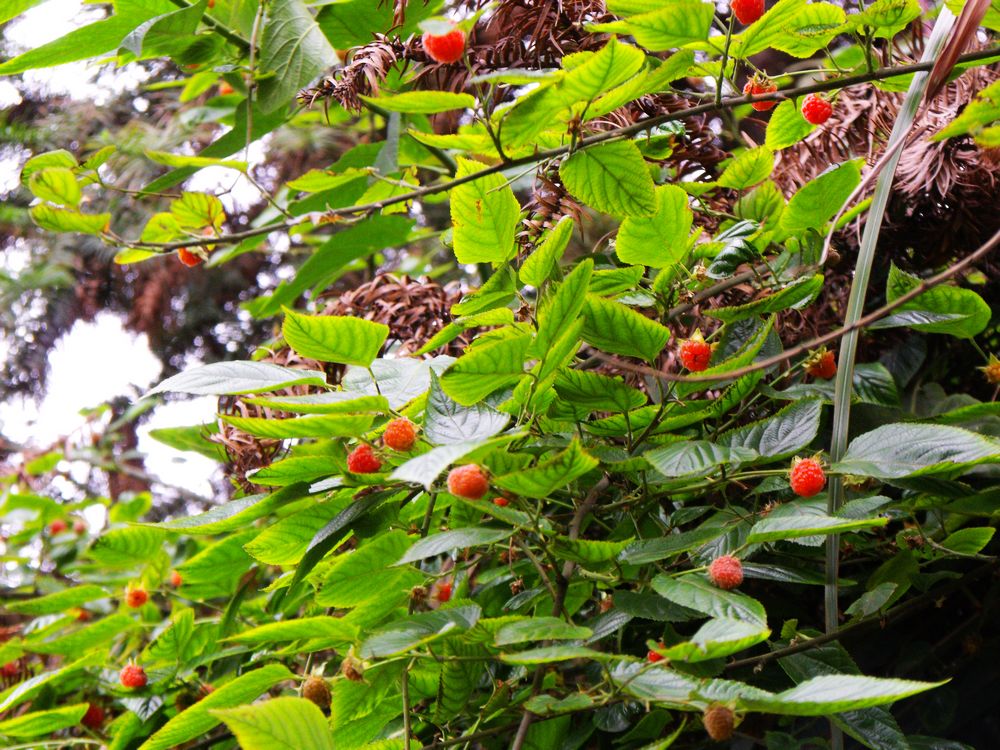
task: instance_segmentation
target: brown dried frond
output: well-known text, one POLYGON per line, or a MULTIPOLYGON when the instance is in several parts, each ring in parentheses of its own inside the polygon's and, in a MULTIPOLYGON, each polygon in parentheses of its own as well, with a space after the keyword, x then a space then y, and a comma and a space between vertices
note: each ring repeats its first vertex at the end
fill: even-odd
POLYGON ((398 38, 377 34, 375 40, 354 50, 351 61, 333 76, 325 78, 315 87, 301 91, 298 97, 300 102, 311 106, 318 98, 332 98, 339 102, 345 109, 358 113, 362 107, 360 95, 371 96, 377 95, 381 85, 392 69, 398 62, 409 59, 407 48, 398 38))
POLYGON ((526 205, 527 216, 522 223, 527 229, 519 238, 522 242, 537 239, 545 229, 550 229, 565 216, 572 216, 579 226, 583 218, 584 207, 568 193, 559 176, 557 169, 551 168, 537 172, 535 177, 530 198, 526 205))

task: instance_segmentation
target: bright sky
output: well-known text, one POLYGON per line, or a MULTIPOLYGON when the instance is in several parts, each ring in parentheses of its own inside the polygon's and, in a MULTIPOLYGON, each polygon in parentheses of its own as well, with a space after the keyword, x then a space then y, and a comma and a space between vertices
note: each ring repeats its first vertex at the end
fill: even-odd
MULTIPOLYGON (((119 318, 109 313, 101 313, 91 322, 78 321, 49 354, 50 372, 45 398, 38 404, 24 398, 0 405, 0 425, 5 436, 21 444, 44 447, 81 429, 87 421, 79 412, 124 394, 134 399, 157 380, 161 364, 149 348, 147 337, 127 331, 119 318)), ((168 484, 180 486, 209 498, 213 494, 209 479, 218 472, 217 464, 196 454, 176 451, 151 439, 148 434, 151 429, 199 424, 214 421, 216 400, 208 397, 173 402, 159 406, 139 431, 141 451, 146 454, 146 471, 168 484)), ((99 103, 120 91, 137 91, 144 78, 142 69, 131 65, 108 73, 74 63, 24 74, 27 85, 51 94, 65 94, 99 103)), ((49 0, 6 25, 2 33, 20 51, 57 39, 77 27, 101 18, 103 14, 96 8, 84 8, 80 0, 49 0)), ((222 184, 225 191, 232 187, 234 171, 226 170, 203 170, 189 188, 210 191, 222 184)), ((0 185, 16 184, 22 163, 0 160, 0 185)), ((0 110, 20 102, 20 97, 11 83, 0 78, 0 110)), ((252 188, 239 184, 232 194, 223 198, 230 208, 232 200, 247 203, 256 198, 252 188)), ((25 266, 27 258, 18 258, 15 250, 0 262, 9 271, 25 266)), ((257 160, 263 157, 262 144, 252 144, 250 157, 257 160)), ((0 356, 7 355, 0 344, 0 356)))

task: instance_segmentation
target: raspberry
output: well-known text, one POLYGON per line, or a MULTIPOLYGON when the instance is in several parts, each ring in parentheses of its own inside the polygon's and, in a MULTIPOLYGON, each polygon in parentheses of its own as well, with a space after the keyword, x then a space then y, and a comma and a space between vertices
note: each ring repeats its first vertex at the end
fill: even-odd
POLYGON ((352 648, 345 657, 341 665, 341 672, 346 679, 355 682, 359 682, 363 681, 364 668, 364 663, 358 659, 353 654, 352 648))
POLYGON ((93 730, 98 730, 103 725, 105 718, 104 710, 98 704, 90 703, 86 712, 80 722, 85 726, 93 730))
POLYGON ((481 468, 474 464, 467 464, 455 468, 450 471, 447 480, 448 491, 453 495, 468 499, 480 499, 487 491, 489 486, 487 477, 481 468))
POLYGON ((724 706, 716 705, 708 707, 703 715, 703 722, 707 733, 712 740, 719 741, 730 739, 732 737, 734 729, 734 715, 731 709, 724 706))
MULTIPOLYGON (((777 86, 772 81, 754 79, 747 82, 743 90, 744 95, 751 95, 755 96, 763 94, 772 93, 777 91, 777 86)), ((759 111, 766 111, 771 109, 777 105, 777 101, 770 101, 752 102, 751 105, 754 110, 759 111)))
POLYGON ((689 339, 681 340, 678 349, 678 355, 683 366, 693 372, 700 372, 707 369, 712 355, 713 347, 704 340, 700 330, 696 330, 689 339))
POLYGON ((717 587, 728 590, 738 587, 743 582, 743 574, 742 565, 739 559, 730 555, 723 555, 713 560, 709 566, 708 573, 711 582, 717 587))
POLYGON ((175 570, 171 572, 170 579, 170 584, 174 587, 179 587, 183 584, 183 579, 181 575, 178 571, 175 570))
POLYGON ((353 450, 347 457, 347 467, 350 472, 360 474, 375 473, 381 469, 382 463, 374 454, 371 446, 367 444, 362 444, 353 450))
POLYGON ((416 431, 414 425, 409 419, 403 418, 398 418, 390 421, 387 425, 383 434, 383 442, 385 446, 396 451, 407 452, 412 448, 416 441, 416 431))
POLYGON ((811 124, 816 125, 821 125, 829 118, 833 110, 831 103, 825 99, 815 94, 810 94, 805 97, 801 106, 801 113, 805 120, 811 124))
POLYGON ((125 600, 128 607, 133 608, 138 608, 144 605, 148 600, 148 594, 144 589, 140 588, 127 590, 125 600))
POLYGON ((201 257, 185 248, 179 248, 177 252, 178 258, 185 266, 192 267, 199 265, 202 261, 201 257))
POLYGON ((233 94, 235 91, 234 87, 226 81, 222 81, 218 86, 218 94, 222 96, 226 95, 233 94))
POLYGON ((506 498, 501 496, 493 499, 493 504, 499 507, 505 507, 509 505, 509 500, 506 498))
POLYGON ((66 531, 68 527, 67 523, 62 519, 55 519, 50 524, 48 528, 50 535, 54 536, 62 533, 66 531))
POLYGON ((792 491, 798 496, 806 498, 814 496, 825 488, 826 480, 825 474, 819 462, 813 458, 794 460, 790 473, 790 483, 792 491))
POLYGON ((744 25, 749 25, 755 22, 763 15, 765 8, 765 4, 764 0, 731 0, 730 7, 739 22, 744 25))
POLYGON ((331 704, 331 692, 327 683, 323 678, 316 676, 310 676, 305 682, 302 688, 302 697, 310 701, 324 711, 328 710, 331 704))
POLYGON ((120 671, 120 682, 122 686, 132 689, 145 687, 147 683, 147 677, 142 667, 135 664, 128 664, 120 671))
POLYGON ((1000 384, 1000 360, 995 355, 991 354, 987 363, 985 366, 978 368, 983 374, 988 383, 995 385, 1000 384))
MULTIPOLYGON (((653 650, 649 650, 647 654, 647 661, 651 663, 656 663, 661 661, 665 659, 663 655, 653 650)), ((658 648, 666 648, 662 641, 658 643, 658 648)))
POLYGON ((837 369, 836 360, 833 352, 823 349, 821 349, 806 359, 806 372, 811 376, 822 379, 831 379, 836 375, 837 369))
POLYGON ((428 32, 423 34, 422 43, 425 53, 433 60, 438 63, 453 63, 462 58, 465 50, 466 38, 465 33, 460 29, 455 27, 443 35, 435 35, 428 32))
POLYGON ((439 581, 434 587, 433 598, 442 603, 448 602, 452 596, 453 586, 451 582, 447 581, 439 581))
POLYGON ((87 530, 87 525, 85 521, 81 519, 74 520, 73 529, 74 533, 79 536, 84 534, 87 530))
POLYGON ((86 622, 91 620, 91 613, 87 610, 83 608, 78 608, 76 611, 75 619, 82 622, 86 622))
POLYGON ((0 675, 7 678, 16 677, 20 672, 20 664, 18 659, 17 660, 3 664, 0 668, 0 675))

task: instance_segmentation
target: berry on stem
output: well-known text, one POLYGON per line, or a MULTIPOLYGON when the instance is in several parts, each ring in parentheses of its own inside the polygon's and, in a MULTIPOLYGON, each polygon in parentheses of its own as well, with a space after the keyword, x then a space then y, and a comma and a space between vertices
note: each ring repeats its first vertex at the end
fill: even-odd
POLYGON ((202 262, 202 258, 198 255, 190 251, 186 248, 179 248, 177 252, 178 258, 185 266, 194 267, 198 265, 202 262))
POLYGON ((804 498, 812 497, 822 491, 826 483, 826 477, 820 462, 814 458, 794 459, 790 473, 790 485, 793 492, 797 495, 804 498))
POLYGON ((105 714, 102 707, 91 702, 80 722, 85 726, 96 731, 103 725, 105 718, 105 714))
POLYGON ((713 560, 709 566, 708 573, 711 582, 716 586, 725 590, 730 590, 739 586, 743 580, 743 572, 742 565, 739 559, 731 555, 723 555, 713 560))
POLYGON ((432 598, 441 603, 444 603, 450 600, 453 592, 453 584, 449 581, 443 580, 435 583, 433 587, 432 598))
POLYGON ((387 425, 383 434, 383 442, 385 446, 393 450, 401 452, 407 452, 412 448, 416 441, 416 430, 414 425, 408 418, 398 418, 390 421, 387 425))
POLYGON ((174 587, 179 587, 183 584, 183 579, 181 575, 178 571, 175 570, 171 572, 170 579, 170 584, 174 587))
POLYGON ((993 354, 991 354, 986 365, 982 367, 978 368, 983 374, 988 383, 995 385, 1000 384, 1000 360, 993 354))
POLYGON ((488 479, 483 471, 477 464, 467 464, 455 468, 450 471, 447 480, 448 491, 453 495, 468 499, 480 499, 485 495, 489 487, 488 479))
MULTIPOLYGON (((656 663, 661 661, 665 659, 663 655, 654 650, 650 649, 647 654, 647 661, 651 663, 656 663)), ((658 643, 658 648, 666 648, 662 641, 658 643)))
POLYGON ((733 711, 727 707, 719 705, 714 705, 706 709, 703 715, 703 722, 707 733, 712 740, 719 741, 730 739, 733 735, 735 724, 733 711))
POLYGON ((452 27, 450 31, 443 34, 436 35, 429 32, 424 33, 422 37, 422 45, 425 53, 437 63, 448 64, 456 62, 461 59, 465 51, 466 39, 465 33, 459 27, 452 27))
POLYGON ((75 519, 73 526, 73 532, 79 536, 84 534, 87 530, 87 526, 86 522, 82 519, 75 519))
POLYGON ((48 528, 50 535, 54 536, 62 533, 67 530, 68 526, 65 520, 61 519, 55 519, 50 523, 48 528))
POLYGON ((506 497, 499 496, 493 499, 493 504, 499 507, 505 507, 509 505, 509 501, 506 497))
POLYGON ((135 664, 128 664, 120 671, 120 682, 123 687, 133 689, 145 687, 147 683, 147 677, 143 668, 135 664))
POLYGON ((232 94, 235 92, 234 87, 226 81, 221 81, 218 86, 218 94, 221 96, 232 94))
POLYGON ((125 600, 128 607, 133 608, 138 608, 144 605, 148 600, 148 594, 141 586, 140 588, 130 589, 126 592, 125 600))
POLYGON ((360 474, 374 473, 379 471, 382 465, 381 461, 375 456, 371 446, 367 444, 362 444, 353 450, 347 457, 347 467, 350 472, 360 474))
POLYGON ((816 94, 810 94, 805 97, 801 106, 801 112, 804 119, 811 124, 816 125, 821 125, 832 115, 833 108, 830 102, 816 94))
POLYGON ((834 352, 822 348, 813 353, 806 359, 805 366, 806 372, 811 376, 822 379, 831 379, 836 375, 837 367, 834 352))
POLYGON ((302 689, 302 697, 310 701, 324 711, 329 710, 331 703, 331 691, 326 681, 321 677, 313 675, 309 677, 304 683, 302 689))
POLYGON ((755 22, 763 15, 765 8, 765 4, 764 0, 731 0, 730 7, 733 13, 739 22, 744 25, 749 25, 755 22))
MULTIPOLYGON (((777 91, 777 85, 767 79, 755 78, 746 83, 743 89, 744 95, 749 95, 756 96, 764 94, 772 93, 777 91)), ((772 101, 751 102, 752 108, 757 111, 766 111, 771 109, 777 105, 778 101, 770 100, 772 101)))
POLYGON ((683 366, 693 372, 701 372, 708 368, 714 347, 704 340, 700 329, 696 329, 690 338, 681 340, 678 347, 678 356, 683 366))

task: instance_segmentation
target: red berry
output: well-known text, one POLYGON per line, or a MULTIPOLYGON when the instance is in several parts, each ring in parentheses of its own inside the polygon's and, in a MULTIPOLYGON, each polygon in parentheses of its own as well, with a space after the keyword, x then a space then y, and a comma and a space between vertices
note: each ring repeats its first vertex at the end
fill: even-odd
POLYGON ((93 730, 98 730, 103 725, 105 718, 105 714, 103 708, 96 704, 90 703, 86 712, 80 722, 85 726, 93 730))
POLYGON ((811 376, 822 379, 831 379, 836 375, 837 367, 835 356, 832 351, 822 351, 807 360, 806 371, 811 376))
POLYGON ((202 262, 202 258, 196 254, 190 251, 186 248, 180 248, 177 252, 179 260, 186 266, 190 267, 194 267, 198 265, 202 262))
POLYGON ((451 582, 447 581, 439 581, 434 587, 433 598, 442 603, 448 602, 452 596, 453 586, 451 582))
POLYGON ((82 608, 78 608, 76 612, 76 621, 86 622, 91 620, 91 613, 87 610, 82 608))
MULTIPOLYGON (((776 92, 778 87, 773 82, 767 81, 760 81, 755 79, 747 82, 743 90, 744 95, 752 95, 754 96, 776 92)), ((771 109, 777 105, 777 101, 770 101, 752 102, 751 105, 754 110, 761 111, 766 111, 771 109)))
POLYGON ((62 519, 54 519, 49 526, 49 533, 53 536, 60 534, 66 531, 68 527, 67 523, 62 519))
POLYGON ((412 448, 416 441, 416 430, 413 424, 409 419, 403 418, 400 418, 389 421, 383 434, 383 442, 385 446, 394 450, 402 452, 408 451, 412 448))
POLYGON ((821 465, 816 459, 808 458, 794 461, 790 473, 790 483, 792 491, 798 496, 806 498, 814 496, 824 489, 826 482, 826 477, 821 465))
POLYGON ((0 673, 4 677, 9 678, 17 676, 20 672, 20 664, 18 659, 4 664, 0 669, 0 673))
POLYGON ((825 99, 815 94, 810 94, 805 97, 801 106, 801 113, 805 120, 811 124, 816 125, 821 125, 831 116, 833 109, 832 104, 825 99))
POLYGON ((741 24, 746 25, 752 24, 756 21, 763 15, 765 8, 765 4, 764 0, 731 0, 730 7, 733 13, 741 24))
MULTIPOLYGON (((647 661, 651 663, 656 663, 661 661, 665 659, 663 655, 653 650, 649 650, 647 654, 647 661)), ((663 642, 661 641, 658 645, 661 649, 665 647, 663 642)))
POLYGON ((353 473, 364 474, 377 472, 381 469, 382 463, 374 454, 371 446, 367 444, 362 444, 353 450, 347 457, 347 466, 349 471, 353 473))
POLYGON ((489 487, 488 479, 483 471, 477 464, 467 464, 455 468, 450 471, 447 479, 448 491, 453 495, 468 499, 480 499, 485 495, 489 487))
POLYGON ((742 565, 739 559, 730 555, 723 555, 713 560, 709 566, 708 573, 711 582, 717 587, 728 590, 738 587, 743 582, 743 574, 742 565))
POLYGON ((679 345, 678 355, 683 366, 693 372, 700 372, 707 369, 712 355, 712 346, 703 339, 700 331, 696 331, 691 338, 682 340, 679 345))
POLYGON ((170 579, 170 584, 174 587, 179 587, 182 585, 183 579, 181 575, 178 571, 175 570, 171 572, 170 579))
POLYGON ((143 688, 147 683, 147 677, 142 667, 135 664, 128 664, 120 671, 120 681, 121 685, 127 688, 143 688))
POLYGON ((126 604, 131 608, 138 608, 144 605, 148 600, 148 594, 144 589, 140 588, 128 590, 126 594, 126 604))
POLYGON ((422 43, 425 53, 433 60, 438 63, 453 63, 462 58, 465 50, 466 38, 465 33, 460 29, 455 27, 443 35, 435 35, 428 32, 422 35, 422 43))
POLYGON ((493 504, 499 507, 505 507, 509 505, 509 500, 506 498, 501 496, 493 499, 493 504))
POLYGON ((83 535, 87 530, 87 525, 85 521, 81 519, 74 520, 73 529, 74 533, 78 535, 83 535))
POLYGON ((724 706, 715 705, 708 708, 703 715, 703 722, 707 733, 712 740, 719 741, 730 739, 732 737, 734 729, 734 715, 731 709, 724 706))
POLYGON ((234 87, 226 81, 222 81, 218 86, 218 95, 226 95, 233 94, 235 91, 234 87))

